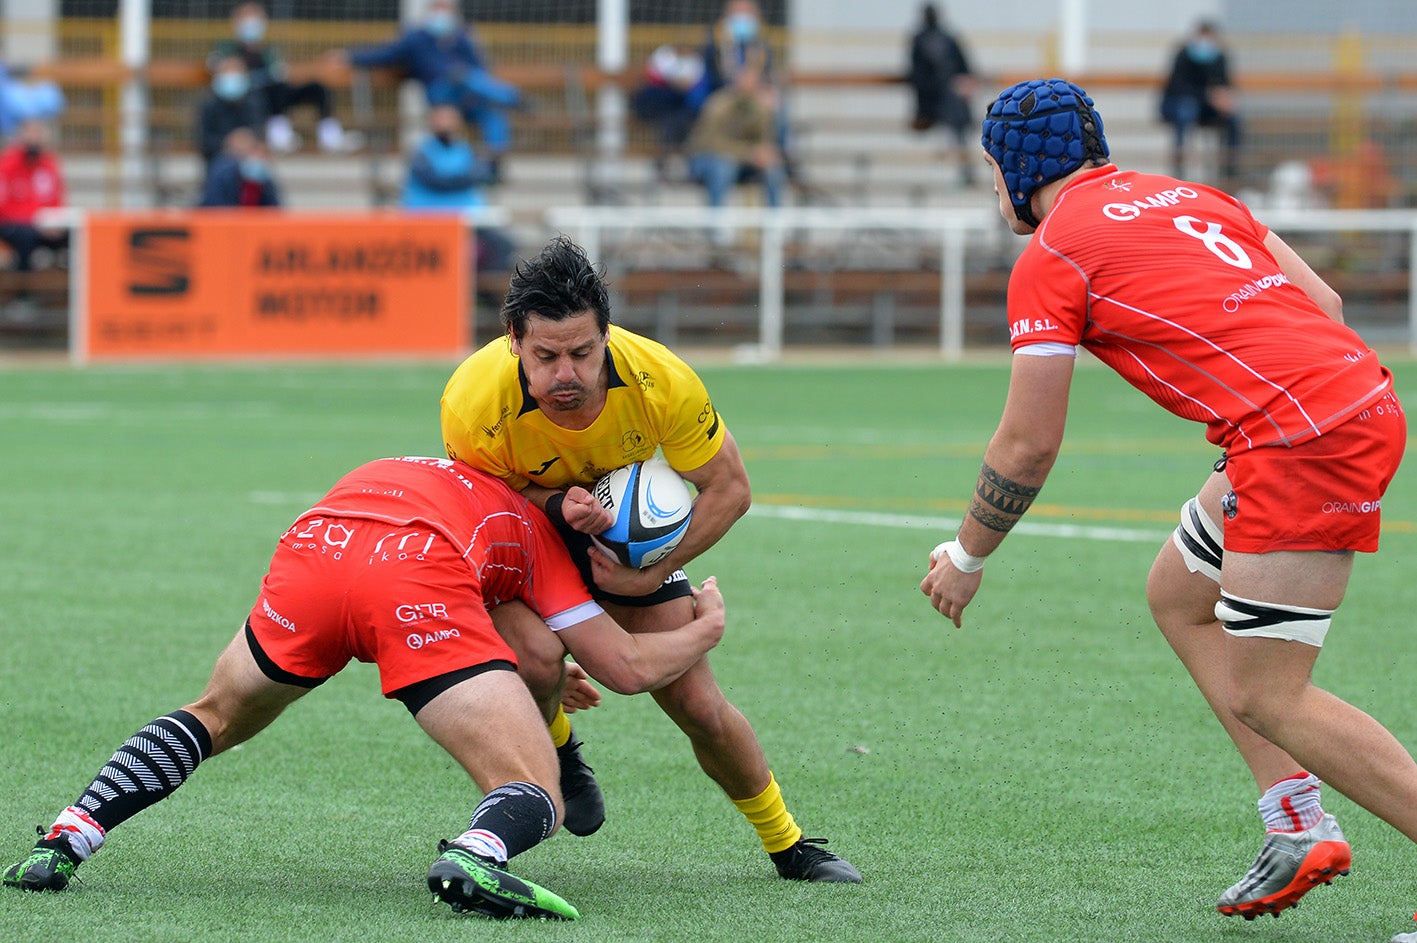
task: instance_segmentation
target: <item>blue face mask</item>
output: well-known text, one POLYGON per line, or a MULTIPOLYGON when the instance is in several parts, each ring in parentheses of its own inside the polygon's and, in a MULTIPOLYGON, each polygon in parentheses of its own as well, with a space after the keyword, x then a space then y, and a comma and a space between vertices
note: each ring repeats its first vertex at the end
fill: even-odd
POLYGON ((212 89, 217 96, 228 101, 235 101, 246 95, 250 88, 249 78, 246 74, 237 72, 223 72, 217 74, 212 81, 212 89))
POLYGON ((1207 64, 1215 61, 1220 55, 1219 45, 1209 40, 1197 39, 1188 43, 1187 49, 1189 57, 1198 63, 1207 64))
POLYGON ((450 12, 440 10, 429 13, 424 19, 423 25, 426 30, 436 37, 444 37, 452 34, 456 27, 457 23, 456 17, 450 12))
POLYGON ((262 183, 269 179, 270 173, 268 163, 260 157, 248 157, 241 160, 239 166, 239 173, 242 178, 253 182, 262 183))
POLYGON ((756 17, 748 13, 735 13, 730 16, 728 22, 729 33, 737 43, 751 42, 757 37, 759 25, 756 17))
POLYGON ((236 23, 235 34, 238 40, 246 44, 254 44, 259 42, 264 38, 266 31, 266 20, 262 17, 244 17, 236 23))

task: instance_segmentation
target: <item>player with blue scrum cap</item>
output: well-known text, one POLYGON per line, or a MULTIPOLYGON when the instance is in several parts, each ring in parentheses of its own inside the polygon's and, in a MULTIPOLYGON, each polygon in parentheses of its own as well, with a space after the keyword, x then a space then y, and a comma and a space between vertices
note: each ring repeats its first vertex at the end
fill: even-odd
POLYGON ((981 584, 983 564, 1037 497, 1061 446, 1076 350, 1083 346, 1169 412, 1206 425, 1206 438, 1225 452, 1198 495, 1184 504, 1180 526, 1159 551, 1146 592, 1152 615, 1241 753, 1258 785, 1266 838, 1250 872, 1220 896, 1218 911, 1248 917, 1285 910, 1315 886, 1348 871, 1352 852, 1336 822, 1320 805, 1320 778, 1417 841, 1417 763, 1379 722, 1312 684, 1312 669, 1351 572, 1354 554, 1378 549, 1381 498, 1401 459, 1407 431, 1390 372, 1342 318, 1342 300, 1281 238, 1255 219, 1245 205, 1217 189, 1167 176, 1124 171, 1110 163, 1101 120, 1083 89, 1056 77, 1023 82, 1004 90, 988 110, 981 141, 994 174, 1000 212, 1015 233, 1032 237, 1014 265, 1007 295, 1013 360, 1004 415, 988 446, 968 514, 957 536, 937 547, 920 588, 956 626, 981 584))
MULTIPOLYGON (((749 507, 751 486, 737 446, 695 371, 664 346, 611 324, 606 284, 580 248, 562 236, 516 268, 501 313, 508 332, 472 354, 451 376, 442 397, 442 428, 448 455, 499 476, 547 511, 560 530, 598 600, 630 632, 661 632, 694 618, 683 566, 716 543, 749 507), (607 553, 591 550, 591 536, 608 528, 611 516, 587 490, 607 472, 654 455, 657 450, 697 491, 691 522, 681 541, 667 557, 642 570, 619 565, 607 553)), ((781 877, 806 881, 860 882, 860 874, 851 864, 806 838, 787 808, 753 728, 719 687, 705 657, 653 695, 658 704, 689 738, 698 762, 753 826, 781 877)), ((511 619, 518 607, 501 607, 497 624, 517 652, 525 680, 546 711, 561 758, 567 829, 578 835, 593 832, 604 820, 603 799, 560 707, 558 691, 566 649, 536 618, 511 619)))

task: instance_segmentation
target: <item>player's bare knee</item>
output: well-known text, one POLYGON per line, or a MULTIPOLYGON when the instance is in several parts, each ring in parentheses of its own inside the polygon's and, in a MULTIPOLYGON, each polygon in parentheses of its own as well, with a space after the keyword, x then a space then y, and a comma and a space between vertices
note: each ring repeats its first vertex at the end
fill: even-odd
POLYGON ((1282 706, 1274 705, 1272 695, 1260 689, 1248 686, 1236 686, 1232 684, 1228 691, 1226 706, 1231 714, 1248 728, 1266 739, 1272 740, 1276 732, 1275 727, 1281 715, 1282 706))

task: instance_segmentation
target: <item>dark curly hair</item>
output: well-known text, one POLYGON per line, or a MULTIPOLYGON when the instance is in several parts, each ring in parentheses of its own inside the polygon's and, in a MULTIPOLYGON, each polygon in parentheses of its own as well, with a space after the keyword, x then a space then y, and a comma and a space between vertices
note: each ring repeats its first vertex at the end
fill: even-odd
POLYGON ((559 235, 544 247, 538 257, 518 263, 511 279, 500 315, 503 324, 517 340, 524 338, 528 317, 534 315, 558 321, 589 311, 593 312, 601 334, 606 333, 610 322, 608 295, 602 272, 591 263, 583 250, 565 235, 559 235))

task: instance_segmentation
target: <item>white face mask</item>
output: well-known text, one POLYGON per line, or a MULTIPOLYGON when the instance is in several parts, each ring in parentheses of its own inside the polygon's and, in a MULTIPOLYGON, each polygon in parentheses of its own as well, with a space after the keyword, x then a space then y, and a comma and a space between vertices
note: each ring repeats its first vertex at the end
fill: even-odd
POLYGON ((265 37, 267 23, 264 17, 256 16, 246 16, 236 22, 235 36, 243 43, 252 44, 259 42, 265 37))
POLYGON ((1208 39, 1194 39, 1188 45, 1188 52, 1192 59, 1202 63, 1207 63, 1215 61, 1221 53, 1218 44, 1208 39))
POLYGON ((456 28, 457 20, 452 12, 440 9, 428 13, 423 20, 423 26, 428 32, 438 37, 450 35, 456 28))
POLYGON ((250 88, 249 76, 240 72, 223 72, 217 74, 212 81, 212 89, 217 96, 228 101, 235 101, 246 95, 250 88))
POLYGON ((749 42, 757 38, 759 25, 757 18, 750 13, 733 13, 729 18, 728 23, 729 32, 736 42, 743 43, 749 42))
POLYGON ((268 163, 260 157, 252 156, 242 159, 239 163, 241 177, 252 182, 262 183, 269 179, 270 171, 268 163))

